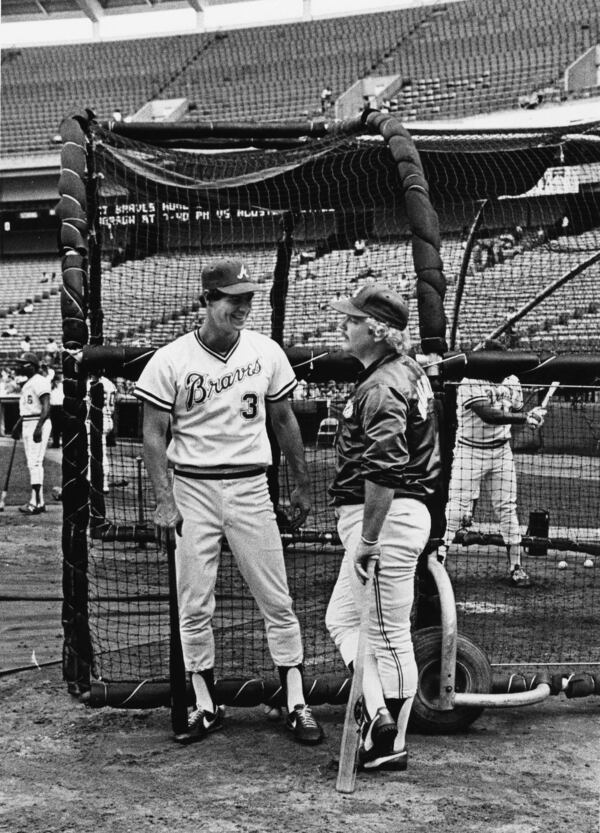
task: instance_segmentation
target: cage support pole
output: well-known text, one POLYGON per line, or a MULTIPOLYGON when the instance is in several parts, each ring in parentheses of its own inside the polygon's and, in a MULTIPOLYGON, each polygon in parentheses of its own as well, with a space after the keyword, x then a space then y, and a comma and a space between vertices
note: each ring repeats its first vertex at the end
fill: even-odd
MULTIPOLYGON (((270 293, 271 315, 271 338, 282 347, 285 321, 285 313, 289 282, 289 273, 293 248, 293 238, 294 218, 293 213, 289 211, 284 213, 281 219, 281 228, 282 234, 277 246, 276 262, 273 275, 273 282, 270 293)), ((271 447, 272 459, 272 465, 268 468, 267 477, 269 492, 275 511, 278 507, 280 494, 279 483, 279 469, 281 457, 281 451, 269 419, 267 421, 267 431, 271 447)))
POLYGON ((578 265, 561 276, 549 285, 532 299, 521 307, 510 317, 490 333, 487 338, 491 340, 499 337, 508 327, 522 319, 526 314, 537 306, 544 300, 566 283, 595 263, 600 259, 600 252, 597 252, 578 265))
POLYGON ((476 236, 482 222, 484 209, 489 200, 484 200, 478 210, 469 230, 465 248, 462 259, 456 286, 456 291, 453 308, 453 316, 450 337, 450 349, 454 350, 456 346, 456 339, 458 328, 459 314, 465 287, 467 271, 476 236))
POLYGON ((88 341, 87 308, 88 235, 89 231, 87 182, 88 164, 87 115, 74 115, 63 120, 61 127, 61 169, 58 187, 60 198, 55 211, 60 220, 59 244, 62 272, 61 305, 63 338, 64 420, 62 476, 63 525, 62 532, 63 572, 63 596, 62 617, 64 634, 63 651, 63 676, 72 695, 79 695, 89 690, 91 665, 93 660, 88 617, 88 585, 87 574, 88 556, 86 532, 89 518, 89 484, 87 478, 88 453, 86 428, 85 379, 80 373, 82 350, 88 341))

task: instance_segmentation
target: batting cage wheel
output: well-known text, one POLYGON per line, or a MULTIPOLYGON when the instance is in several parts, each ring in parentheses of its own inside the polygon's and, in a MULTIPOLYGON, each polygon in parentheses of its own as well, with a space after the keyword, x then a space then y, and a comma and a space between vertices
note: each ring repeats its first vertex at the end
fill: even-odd
MULTIPOLYGON (((413 635, 413 641, 418 671, 418 690, 414 702, 409 725, 410 730, 425 734, 449 734, 465 730, 470 725, 482 714, 484 708, 459 706, 449 711, 442 711, 435 706, 439 698, 442 629, 438 627, 431 627, 416 631, 413 635)), ((455 691, 460 693, 489 692, 492 686, 492 669, 484 652, 473 641, 461 635, 457 635, 455 691)))

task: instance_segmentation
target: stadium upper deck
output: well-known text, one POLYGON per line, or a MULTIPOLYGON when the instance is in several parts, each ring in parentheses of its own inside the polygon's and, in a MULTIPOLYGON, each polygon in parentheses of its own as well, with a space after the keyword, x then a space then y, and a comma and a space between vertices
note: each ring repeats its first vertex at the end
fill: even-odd
POLYGON ((184 98, 190 103, 186 119, 280 120, 320 114, 320 92, 327 85, 334 101, 359 79, 372 76, 398 76, 398 86, 392 98, 403 122, 461 116, 519 106, 519 98, 540 92, 548 98, 560 98, 563 73, 569 64, 600 39, 600 5, 594 0, 541 0, 535 4, 505 0, 465 0, 447 4, 423 5, 386 12, 270 26, 123 41, 6 49, 2 56, 1 152, 4 156, 40 154, 56 150, 54 139, 63 116, 90 106, 100 119, 109 118, 116 108, 127 117, 155 99, 184 98))

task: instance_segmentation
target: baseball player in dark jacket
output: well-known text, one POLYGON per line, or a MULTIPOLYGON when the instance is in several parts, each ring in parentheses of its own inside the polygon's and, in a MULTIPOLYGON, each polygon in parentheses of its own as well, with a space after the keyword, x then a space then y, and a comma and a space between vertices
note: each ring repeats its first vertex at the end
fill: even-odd
POLYGON ((404 334, 409 313, 402 298, 384 285, 370 282, 351 297, 332 302, 333 308, 345 315, 341 328, 345 338, 345 349, 363 363, 354 394, 345 407, 339 435, 337 472, 329 491, 338 517, 338 531, 346 553, 326 613, 326 625, 347 666, 352 668, 357 647, 361 605, 366 603, 362 591, 369 559, 377 559, 363 685, 363 711, 358 766, 366 770, 407 768, 405 737, 410 710, 417 690, 417 671, 410 630, 416 563, 429 538, 431 519, 426 503, 435 489, 441 470, 438 434, 430 382, 421 367, 407 355, 404 334))

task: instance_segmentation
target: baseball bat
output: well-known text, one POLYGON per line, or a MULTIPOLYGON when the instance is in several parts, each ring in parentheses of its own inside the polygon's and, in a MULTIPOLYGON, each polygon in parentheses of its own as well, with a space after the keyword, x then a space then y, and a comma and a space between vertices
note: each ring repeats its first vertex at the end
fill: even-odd
POLYGON ((540 407, 546 408, 551 398, 554 394, 560 383, 559 381, 553 381, 550 386, 543 399, 540 407))
POLYGON ((13 441, 8 467, 5 479, 4 486, 3 490, 0 497, 0 511, 4 511, 5 505, 5 501, 7 496, 10 480, 15 454, 17 442, 17 437, 13 441))
POLYGON ((351 793, 355 790, 356 771, 360 729, 355 717, 355 710, 356 702, 362 694, 363 683, 365 654, 368 643, 368 635, 373 579, 376 561, 370 560, 367 567, 368 578, 365 585, 363 595, 364 601, 361 613, 358 643, 353 672, 351 687, 347 703, 340 750, 336 790, 342 793, 351 793))
POLYGON ((168 578, 169 590, 169 610, 170 632, 169 654, 170 706, 171 723, 174 734, 181 734, 186 732, 188 728, 187 695, 187 679, 180 636, 179 615, 177 592, 175 553, 175 544, 169 533, 167 540, 168 578))

